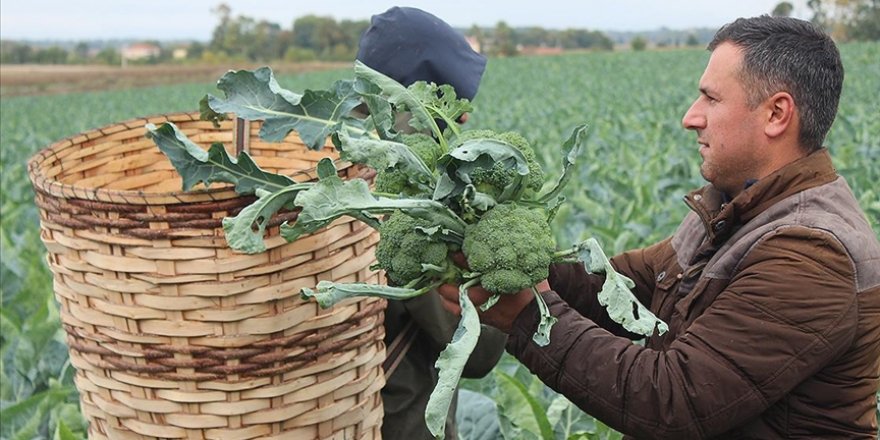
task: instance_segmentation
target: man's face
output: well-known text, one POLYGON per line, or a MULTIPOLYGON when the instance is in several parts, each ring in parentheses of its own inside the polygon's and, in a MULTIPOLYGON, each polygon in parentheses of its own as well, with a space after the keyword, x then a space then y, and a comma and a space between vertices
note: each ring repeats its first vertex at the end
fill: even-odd
POLYGON ((766 155, 768 151, 764 141, 764 124, 762 106, 750 110, 747 94, 739 74, 743 58, 742 50, 730 43, 721 43, 712 53, 706 69, 699 82, 700 95, 685 114, 682 123, 685 128, 696 132, 700 155, 703 159, 700 170, 703 177, 717 188, 732 197, 742 191, 748 179, 765 177, 763 168, 768 162, 766 155))

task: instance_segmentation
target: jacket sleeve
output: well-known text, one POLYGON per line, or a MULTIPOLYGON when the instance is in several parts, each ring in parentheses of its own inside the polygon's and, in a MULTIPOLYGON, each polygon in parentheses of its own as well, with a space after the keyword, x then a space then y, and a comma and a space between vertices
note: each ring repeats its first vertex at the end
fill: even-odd
POLYGON ((516 319, 507 349, 544 381, 586 411, 626 434, 655 438, 700 438, 721 434, 757 416, 848 347, 854 339, 857 313, 852 264, 841 245, 827 234, 803 232, 775 232, 756 245, 741 261, 740 269, 707 310, 662 351, 648 349, 614 335, 579 313, 552 291, 543 296, 559 321, 552 330, 550 345, 542 348, 530 342, 538 316, 534 301, 516 319))
MULTIPOLYGON (((551 265, 548 280, 552 289, 571 307, 584 316, 615 335, 622 336, 632 339, 642 339, 642 336, 627 331, 619 324, 611 320, 605 308, 598 301, 597 295, 605 280, 604 275, 594 275, 587 272, 582 263, 551 265)), ((639 301, 646 307, 651 307, 655 276, 653 267, 661 267, 664 263, 660 260, 667 254, 671 255, 670 238, 647 248, 630 251, 612 258, 611 262, 616 271, 632 279, 635 284, 634 293, 639 301)))
MULTIPOLYGON (((432 290, 418 297, 404 301, 405 308, 418 327, 436 344, 438 351, 443 349, 450 342, 459 322, 459 317, 450 313, 443 308, 441 299, 438 293, 432 290)), ((462 376, 466 378, 479 378, 484 376, 493 369, 504 353, 507 335, 494 327, 482 325, 479 339, 475 348, 465 365, 462 376)))

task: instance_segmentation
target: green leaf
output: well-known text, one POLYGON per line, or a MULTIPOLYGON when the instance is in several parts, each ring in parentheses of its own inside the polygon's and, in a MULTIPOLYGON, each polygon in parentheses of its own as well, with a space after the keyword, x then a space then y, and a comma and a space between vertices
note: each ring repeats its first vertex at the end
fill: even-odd
POLYGON ((395 137, 395 114, 390 103, 382 94, 382 89, 375 84, 363 78, 358 78, 355 82, 354 86, 355 90, 369 109, 369 113, 368 120, 372 121, 372 126, 383 140, 395 137))
POLYGON ((290 242, 304 234, 313 232, 329 224, 344 214, 362 221, 375 228, 379 227, 376 215, 392 213, 396 210, 405 210, 410 216, 427 220, 434 224, 450 230, 459 235, 463 235, 465 224, 457 215, 440 203, 425 199, 393 199, 373 196, 366 181, 362 179, 352 179, 345 182, 334 173, 321 179, 309 189, 298 194, 295 200, 295 205, 303 207, 294 225, 282 224, 281 234, 290 242))
POLYGON ((473 107, 467 99, 458 99, 455 90, 452 86, 447 84, 439 85, 419 81, 412 84, 409 89, 419 100, 423 104, 430 115, 435 119, 440 119, 445 121, 448 127, 452 128, 456 133, 458 128, 457 119, 464 113, 473 111, 473 107))
POLYGON ((235 191, 241 195, 252 194, 258 189, 278 190, 297 183, 287 176, 266 172, 259 168, 249 155, 243 151, 236 160, 228 155, 222 144, 214 143, 207 152, 193 142, 170 121, 157 128, 152 123, 146 124, 146 136, 154 141, 158 147, 169 159, 183 179, 183 191, 189 191, 200 182, 206 185, 216 182, 230 183, 235 185, 235 191))
POLYGON ((563 145, 563 149, 568 151, 563 160, 563 170, 557 182, 545 192, 538 196, 538 200, 544 203, 548 203, 558 196, 571 178, 570 170, 576 162, 577 158, 586 144, 586 137, 587 125, 582 125, 575 128, 569 138, 563 145))
POLYGON ((583 262, 587 271, 593 273, 604 273, 606 277, 602 290, 598 294, 599 303, 605 307, 611 319, 620 324, 626 329, 631 332, 650 337, 656 329, 660 335, 668 331, 668 325, 658 318, 637 300, 630 290, 636 285, 632 280, 616 272, 608 259, 595 239, 591 238, 578 245, 579 259, 583 262))
POLYGON ((502 414, 513 424, 514 430, 531 434, 531 437, 539 438, 543 440, 554 440, 553 428, 542 405, 521 382, 499 370, 495 370, 495 374, 498 385, 496 401, 502 414))
POLYGON ((282 141, 293 129, 297 132, 304 143, 313 150, 318 150, 323 147, 328 136, 341 130, 348 125, 364 136, 368 135, 349 113, 361 102, 360 96, 355 90, 353 80, 344 80, 336 81, 329 90, 312 91, 307 89, 302 95, 281 88, 275 79, 271 69, 264 67, 253 71, 242 70, 229 72, 218 81, 218 88, 225 93, 225 99, 209 95, 208 104, 213 111, 221 113, 234 113, 241 118, 264 121, 260 134, 261 138, 270 141, 282 141))
POLYGON ((399 169, 414 181, 423 185, 428 192, 433 185, 434 177, 432 172, 418 156, 406 144, 387 140, 379 140, 363 138, 353 138, 344 133, 340 133, 339 138, 342 144, 341 159, 355 163, 364 164, 378 171, 384 171, 391 168, 399 169))
POLYGON ((79 438, 73 434, 73 433, 61 420, 56 429, 55 433, 53 437, 54 440, 79 440, 79 438))
POLYGON ((266 250, 263 238, 268 223, 273 215, 278 212, 281 208, 290 204, 300 192, 306 190, 315 185, 314 183, 302 183, 289 186, 275 192, 257 190, 258 199, 243 209, 234 217, 228 217, 221 220, 227 242, 232 249, 250 254, 262 252, 266 250))
POLYGON ((456 424, 459 438, 463 440, 494 440, 499 438, 501 434, 499 428, 497 407, 492 399, 483 394, 465 389, 460 389, 458 397, 456 412, 456 424))
POLYGON ((225 114, 216 112, 210 107, 209 103, 209 99, 208 94, 201 99, 199 103, 200 115, 200 119, 205 121, 209 121, 213 123, 214 127, 220 128, 220 121, 227 120, 230 118, 225 114))
POLYGON ((550 341, 550 333, 553 326, 558 320, 558 319, 550 314, 550 311, 545 301, 538 291, 534 287, 532 288, 540 313, 540 322, 532 338, 537 345, 543 347, 549 345, 550 341))
POLYGON ((356 77, 367 80, 379 87, 387 101, 397 107, 398 111, 409 111, 412 116, 409 123, 415 131, 421 132, 429 129, 438 139, 442 138, 442 134, 432 116, 420 98, 424 97, 423 91, 419 89, 413 90, 404 86, 387 76, 367 66, 359 61, 355 61, 354 70, 356 77))
POLYGON ((438 382, 431 394, 426 409, 425 418, 428 429, 435 438, 440 439, 444 438, 445 425, 450 406, 459 382, 463 369, 477 342, 481 331, 479 318, 476 308, 470 300, 468 294, 468 288, 477 283, 473 281, 460 285, 459 296, 459 304, 461 308, 461 318, 451 341, 441 353, 434 366, 438 369, 438 382))
POLYGON ((336 283, 331 281, 323 280, 318 282, 315 290, 304 288, 301 289, 301 297, 304 299, 314 298, 322 308, 328 308, 343 300, 356 297, 375 297, 393 300, 401 300, 413 298, 427 292, 430 289, 412 289, 373 284, 355 283, 336 283))
POLYGON ((522 189, 522 177, 529 173, 528 164, 522 153, 516 148, 505 142, 493 139, 480 138, 468 140, 437 160, 437 168, 440 176, 433 195, 434 200, 447 200, 458 196, 465 192, 468 186, 474 184, 471 175, 477 169, 491 169, 499 164, 506 168, 516 170, 516 175, 520 177, 505 189, 497 202, 507 200, 522 189))

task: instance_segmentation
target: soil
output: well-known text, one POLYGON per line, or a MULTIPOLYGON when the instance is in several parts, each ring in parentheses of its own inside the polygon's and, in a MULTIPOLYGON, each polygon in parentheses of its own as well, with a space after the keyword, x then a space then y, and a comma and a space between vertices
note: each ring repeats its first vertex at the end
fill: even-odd
MULTIPOLYGON (((231 69, 252 69, 260 66, 243 64, 239 65, 154 65, 132 66, 70 65, 8 65, 0 65, 0 97, 21 96, 118 89, 180 83, 212 82, 231 69)), ((272 64, 273 71, 277 74, 295 73, 348 67, 351 63, 333 63, 315 62, 313 63, 281 64, 272 64)))

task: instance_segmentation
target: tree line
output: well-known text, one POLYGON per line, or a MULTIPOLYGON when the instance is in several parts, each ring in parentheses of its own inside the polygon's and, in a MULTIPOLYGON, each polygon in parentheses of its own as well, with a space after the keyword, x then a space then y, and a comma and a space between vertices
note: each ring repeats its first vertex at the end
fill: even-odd
MULTIPOLYGON (((314 61, 351 61, 355 57, 359 38, 369 25, 369 20, 337 20, 333 18, 311 15, 296 18, 289 28, 267 20, 260 20, 244 15, 233 15, 228 4, 219 4, 213 11, 218 21, 208 42, 191 42, 181 47, 155 41, 149 43, 161 49, 157 53, 134 63, 193 62, 227 62, 232 61, 269 62, 281 60, 293 62, 314 61)), ((513 28, 501 20, 493 27, 472 26, 461 31, 473 40, 481 52, 489 56, 514 56, 529 48, 613 50, 615 43, 603 32, 580 29, 551 30, 540 27, 513 28)), ((880 40, 880 0, 808 0, 808 6, 813 13, 812 21, 822 26, 839 41, 862 40, 880 40)), ((121 64, 122 55, 117 47, 103 47, 97 50, 83 41, 71 47, 37 47, 26 42, 0 41, 0 63, 9 64, 37 63, 42 64, 88 63, 121 64)), ((774 15, 790 15, 794 8, 790 2, 782 1, 770 13, 774 15)), ((629 43, 634 50, 643 50, 649 42, 643 37, 636 37, 629 43)), ((685 45, 696 45, 697 41, 689 38, 685 45)))

